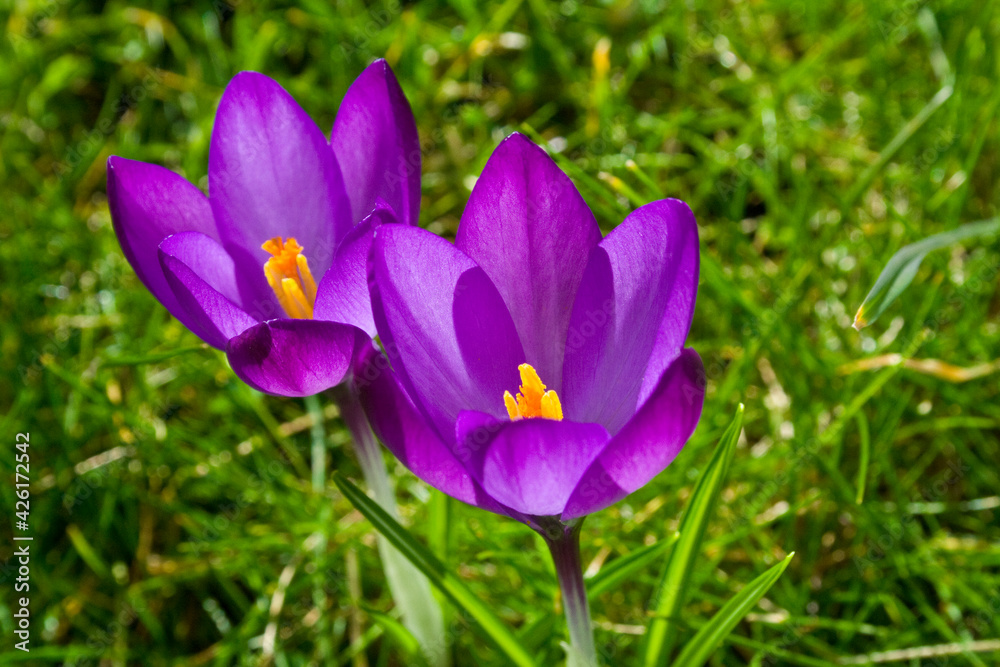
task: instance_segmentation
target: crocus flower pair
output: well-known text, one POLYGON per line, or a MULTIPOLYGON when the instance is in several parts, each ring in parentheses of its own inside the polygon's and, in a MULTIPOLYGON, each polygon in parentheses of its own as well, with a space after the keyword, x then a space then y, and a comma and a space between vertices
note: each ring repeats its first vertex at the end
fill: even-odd
POLYGON ((569 522, 608 506, 647 483, 673 460, 698 423, 705 391, 699 355, 684 346, 695 304, 699 256, 697 226, 689 207, 677 200, 656 201, 638 209, 604 239, 595 218, 570 180, 541 149, 516 133, 497 147, 472 193, 454 244, 414 226, 419 208, 419 144, 410 108, 388 66, 379 60, 353 83, 337 114, 330 141, 281 87, 261 74, 241 73, 228 86, 219 107, 209 155, 209 197, 165 168, 117 158, 109 160, 109 196, 115 228, 128 259, 144 283, 172 313, 207 343, 225 350, 235 372, 250 385, 270 393, 294 396, 314 394, 350 376, 378 436, 413 473, 450 496, 538 527, 541 519, 569 522), (385 353, 370 340, 377 334, 385 353))
POLYGON ((209 198, 177 174, 158 166, 112 156, 108 163, 108 194, 115 230, 127 258, 144 284, 173 315, 209 345, 225 350, 233 370, 250 385, 265 392, 289 396, 307 396, 341 383, 360 344, 374 334, 365 270, 373 229, 384 222, 416 223, 420 200, 420 151, 415 122, 403 92, 384 60, 370 65, 349 88, 338 111, 329 143, 321 130, 282 87, 267 77, 250 71, 239 74, 228 84, 217 111, 209 152, 209 198))

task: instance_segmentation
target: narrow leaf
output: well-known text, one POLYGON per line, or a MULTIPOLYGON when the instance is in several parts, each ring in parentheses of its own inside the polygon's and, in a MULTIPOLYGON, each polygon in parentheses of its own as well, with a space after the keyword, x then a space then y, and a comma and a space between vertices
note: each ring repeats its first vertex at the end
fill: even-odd
POLYGON ((557 615, 550 613, 542 613, 538 618, 517 630, 516 636, 519 642, 527 651, 534 652, 538 651, 542 645, 555 635, 556 631, 556 623, 559 618, 557 615))
POLYGON ((968 239, 980 237, 988 237, 1000 232, 1000 217, 963 225, 951 230, 933 235, 915 243, 905 246, 893 255, 881 273, 856 314, 853 327, 859 330, 873 323, 906 288, 914 278, 925 256, 931 251, 947 247, 968 239))
POLYGON ((857 490, 856 497, 856 503, 861 504, 864 498, 867 478, 871 455, 871 444, 868 420, 863 411, 859 411, 855 417, 858 426, 859 434, 860 458, 856 486, 857 490))
POLYGON ((85 563, 99 576, 103 578, 108 578, 111 572, 95 549, 90 545, 83 532, 76 524, 71 524, 66 527, 66 533, 75 549, 85 563))
POLYGON ((686 645, 677 659, 672 667, 701 667, 720 643, 757 603, 780 577, 794 555, 793 551, 783 560, 755 579, 732 598, 710 619, 686 645))
POLYGON ((460 580, 423 545, 415 539, 412 535, 355 485, 340 474, 334 474, 334 481, 344 495, 400 553, 426 576, 432 585, 436 587, 458 607, 470 616, 512 663, 521 667, 534 667, 535 663, 499 618, 490 611, 460 580))
POLYGON ((426 664, 420 653, 420 644, 410 631, 399 621, 386 613, 367 607, 362 607, 374 622, 383 629, 386 635, 403 653, 412 665, 416 660, 421 664, 426 664))
POLYGON ((603 568, 586 582, 588 598, 592 599, 601 594, 618 586, 618 584, 644 569, 664 555, 675 542, 680 534, 676 533, 671 536, 658 541, 651 545, 636 550, 623 557, 615 559, 608 565, 603 568))
POLYGON ((182 347, 171 350, 150 353, 145 355, 135 356, 105 357, 102 361, 103 366, 125 366, 140 365, 152 363, 156 363, 170 359, 174 357, 200 351, 210 350, 211 348, 205 344, 201 345, 182 347))
POLYGON ((951 97, 954 91, 954 77, 946 82, 919 112, 905 124, 889 143, 880 153, 878 157, 855 181, 855 185, 848 194, 843 206, 844 210, 849 210, 865 193, 878 175, 898 152, 917 132, 937 110, 941 108, 951 97))
POLYGON ((657 594, 655 606, 656 617, 651 623, 648 631, 644 663, 645 667, 656 667, 667 664, 677 635, 677 619, 688 595, 687 587, 696 561, 699 555, 706 527, 716 505, 741 431, 744 407, 740 404, 731 423, 723 435, 707 467, 700 476, 679 527, 679 535, 667 561, 657 594))

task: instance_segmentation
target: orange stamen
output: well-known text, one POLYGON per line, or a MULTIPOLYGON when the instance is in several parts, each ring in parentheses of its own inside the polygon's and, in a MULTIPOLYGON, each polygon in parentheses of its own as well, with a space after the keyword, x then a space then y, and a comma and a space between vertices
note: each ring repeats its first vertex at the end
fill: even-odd
POLYGON ((503 398, 505 406, 512 421, 528 418, 540 417, 549 419, 562 420, 563 414, 560 401, 557 394, 554 390, 546 390, 546 386, 541 381, 536 371, 531 365, 525 363, 518 366, 521 382, 516 399, 509 391, 505 391, 503 398))
POLYGON ((293 237, 286 241, 281 237, 273 237, 260 247, 272 255, 263 266, 265 275, 280 304, 289 317, 297 319, 312 319, 317 287, 308 265, 307 259, 302 253, 303 249, 293 237))

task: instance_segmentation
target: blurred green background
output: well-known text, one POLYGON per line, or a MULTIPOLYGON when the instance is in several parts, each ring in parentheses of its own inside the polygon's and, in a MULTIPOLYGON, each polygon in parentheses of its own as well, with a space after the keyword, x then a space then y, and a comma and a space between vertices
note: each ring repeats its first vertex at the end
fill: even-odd
MULTIPOLYGON (((105 193, 105 161, 111 153, 166 165, 204 187, 214 110, 225 84, 238 70, 257 69, 280 81, 327 132, 349 82, 374 58, 387 57, 414 107, 424 152, 421 225, 451 236, 475 178, 500 138, 518 129, 546 146, 575 181, 607 231, 640 203, 670 195, 689 202, 700 222, 703 266, 698 308, 689 342, 702 354, 710 377, 705 415, 694 438, 672 466, 640 492, 586 521, 582 539, 589 572, 673 532, 695 480, 740 399, 748 405, 745 428, 683 619, 687 638, 740 587, 793 549, 798 554, 781 580, 712 658, 712 665, 997 664, 1000 659, 1000 375, 1000 247, 980 242, 931 255, 910 290, 869 330, 850 329, 854 311, 893 251, 926 235, 997 214, 1000 6, 971 0, 811 3, 792 0, 560 2, 537 0, 289 4, 232 0, 186 4, 23 0, 0 8, 0 173, 4 214, 0 218, 0 406, 3 436, 0 532, 0 663, 83 665, 402 665, 409 660, 374 619, 391 609, 369 526, 329 483, 321 494, 310 489, 310 438, 328 439, 330 469, 361 479, 346 433, 332 409, 317 426, 301 401, 261 396, 236 380, 217 351, 204 348, 147 293, 125 261, 111 228, 105 193), (32 653, 13 651, 11 534, 15 432, 31 432, 32 653), (898 365, 895 354, 982 371, 970 382, 930 364, 898 365)), ((548 556, 530 529, 445 499, 390 461, 406 523, 518 632, 546 666, 562 660, 558 593, 548 556)), ((635 665, 658 567, 592 601, 598 647, 608 665, 635 665)), ((456 665, 500 665, 502 660, 468 621, 450 608, 448 623, 456 665)))

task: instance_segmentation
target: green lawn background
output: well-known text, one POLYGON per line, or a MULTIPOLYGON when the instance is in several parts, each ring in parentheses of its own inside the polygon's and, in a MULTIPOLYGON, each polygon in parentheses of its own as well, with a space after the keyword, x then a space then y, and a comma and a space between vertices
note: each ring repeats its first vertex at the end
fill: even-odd
MULTIPOLYGON (((905 665, 996 665, 1000 659, 1000 384, 995 373, 962 384, 890 363, 894 354, 973 367, 1000 359, 1000 249, 995 241, 940 252, 927 259, 912 288, 869 330, 850 329, 854 311, 894 250, 923 236, 997 214, 1000 6, 972 0, 812 3, 784 0, 657 2, 432 1, 407 4, 226 2, 125 4, 52 0, 2 3, 0 49, 0 423, 0 498, 0 662, 68 665, 407 664, 368 610, 391 612, 370 527, 329 483, 321 494, 310 490, 310 438, 326 438, 330 469, 361 479, 337 413, 327 410, 318 433, 302 401, 265 397, 240 384, 217 351, 205 349, 145 291, 122 255, 111 227, 105 192, 105 161, 112 154, 167 165, 204 188, 214 109, 229 78, 249 68, 276 78, 328 132, 345 89, 374 57, 388 58, 414 108, 423 148, 422 226, 451 237, 475 178, 500 138, 517 129, 545 146, 575 181, 606 231, 641 203, 667 196, 685 199, 699 218, 703 276, 690 342, 704 358, 709 380, 703 423, 675 463, 643 490, 585 522, 584 559, 592 570, 672 533, 696 478, 739 401, 747 403, 745 430, 695 574, 695 590, 683 617, 687 638, 742 585, 793 550, 798 553, 782 579, 712 658, 712 665, 827 665, 889 659, 905 665), (12 542, 14 435, 31 432, 32 654, 14 651, 12 542), (270 613, 282 572, 292 573, 280 612, 270 613)), ((443 498, 390 460, 405 522, 513 628, 546 666, 562 659, 558 592, 545 550, 528 528, 443 498)), ((598 647, 608 665, 636 665, 658 568, 654 567, 592 602, 598 647)), ((476 629, 450 607, 448 624, 455 665, 503 664, 476 629)))

